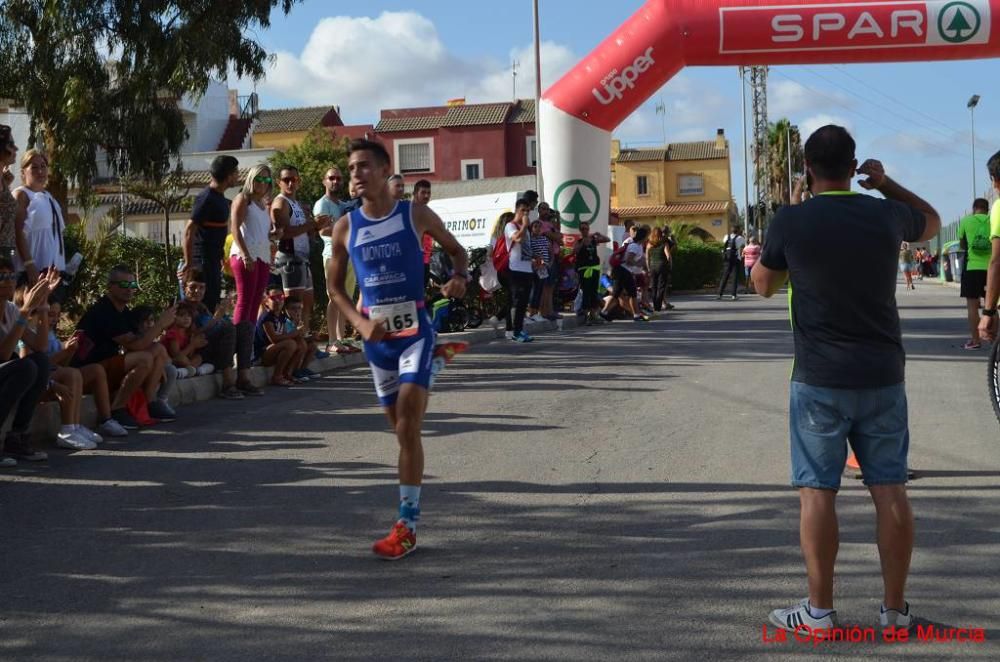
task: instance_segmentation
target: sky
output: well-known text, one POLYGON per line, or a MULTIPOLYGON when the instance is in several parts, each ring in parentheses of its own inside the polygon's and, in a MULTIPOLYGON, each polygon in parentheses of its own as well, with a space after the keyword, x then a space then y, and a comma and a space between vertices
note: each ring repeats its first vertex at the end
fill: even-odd
MULTIPOLYGON (((518 97, 534 96, 532 0, 514 0, 504 3, 433 0, 412 1, 373 0, 357 5, 330 0, 304 0, 287 17, 275 12, 270 29, 255 35, 275 58, 267 77, 255 86, 264 109, 326 104, 339 106, 345 123, 377 123, 380 109, 442 104, 449 99, 463 96, 471 103, 513 99, 512 59, 520 63, 515 85, 518 97)), ((771 68, 768 83, 768 115, 771 122, 787 116, 805 136, 828 122, 847 126, 858 143, 857 157, 882 159, 889 175, 936 206, 946 224, 970 212, 973 189, 982 197, 990 185, 984 164, 1000 147, 1000 92, 990 93, 991 83, 1000 78, 996 60, 936 63, 785 66, 771 68), (971 118, 966 104, 972 94, 982 95, 975 113, 975 170, 973 166, 971 118)), ((671 142, 714 139, 717 128, 724 128, 731 146, 733 195, 742 209, 744 201, 743 134, 740 79, 736 67, 687 68, 656 93, 613 133, 626 146, 651 146, 671 142), (654 111, 660 101, 667 107, 665 116, 654 111)), ((642 0, 540 0, 542 89, 557 80, 643 4, 642 0)), ((253 90, 252 82, 230 80, 243 94, 253 90)))

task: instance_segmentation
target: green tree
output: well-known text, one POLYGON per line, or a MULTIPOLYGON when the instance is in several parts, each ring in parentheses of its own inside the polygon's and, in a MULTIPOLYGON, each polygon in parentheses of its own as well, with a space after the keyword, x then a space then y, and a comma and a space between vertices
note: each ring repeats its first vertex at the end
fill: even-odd
POLYGON ((187 134, 177 100, 188 94, 197 99, 214 79, 224 80, 230 70, 242 78, 257 80, 264 76, 268 55, 255 36, 270 26, 270 13, 277 7, 286 14, 298 0, 158 0, 3 0, 0 4, 0 48, 6 66, 0 67, 0 98, 9 98, 24 106, 32 118, 29 144, 43 146, 52 163, 51 190, 65 203, 67 185, 75 183, 83 200, 88 200, 97 169, 100 148, 112 166, 122 172, 124 163, 133 164, 131 172, 156 181, 169 169, 169 156, 178 154, 187 134))
POLYGON ((769 125, 769 139, 768 162, 767 166, 770 176, 770 192, 771 200, 776 204, 789 204, 791 193, 789 186, 789 152, 791 152, 791 170, 793 178, 804 172, 804 159, 800 133, 796 126, 791 125, 790 120, 785 117, 769 125))
POLYGON ((185 173, 182 164, 178 163, 174 169, 163 177, 155 178, 147 178, 131 177, 125 180, 125 188, 130 194, 149 201, 155 204, 164 217, 164 255, 168 268, 172 263, 172 249, 170 243, 169 223, 171 212, 191 209, 190 190, 193 183, 185 173))

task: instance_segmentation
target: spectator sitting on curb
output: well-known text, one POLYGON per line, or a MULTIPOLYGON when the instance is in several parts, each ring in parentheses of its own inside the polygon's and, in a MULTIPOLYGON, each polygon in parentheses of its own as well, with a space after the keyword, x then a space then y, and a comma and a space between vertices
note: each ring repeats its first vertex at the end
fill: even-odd
MULTIPOLYGON (((207 288, 200 270, 191 270, 185 284, 184 299, 197 307, 193 325, 206 337, 208 343, 201 355, 223 373, 223 383, 220 397, 227 399, 241 399, 243 395, 261 396, 264 392, 253 385, 250 374, 253 343, 253 329, 249 320, 234 325, 228 314, 231 308, 231 298, 223 298, 213 314, 202 302, 207 288), (236 359, 236 375, 233 374, 233 357, 235 353, 236 359)), ((259 314, 256 309, 250 313, 255 317, 259 314)))
POLYGON ((295 339, 298 348, 299 362, 294 365, 293 378, 301 379, 306 381, 320 377, 320 374, 309 369, 308 366, 315 354, 317 345, 313 336, 309 335, 303 324, 303 316, 304 308, 301 300, 295 295, 285 298, 284 307, 284 323, 286 335, 295 339))
MULTIPOLYGON (((49 357, 51 369, 49 374, 48 389, 43 393, 42 400, 56 399, 60 406, 61 426, 56 435, 56 443, 59 447, 75 450, 93 450, 103 441, 102 437, 80 424, 80 412, 83 395, 83 379, 80 371, 74 368, 54 366, 51 359, 52 355, 62 349, 61 343, 51 330, 52 322, 51 310, 54 303, 37 307, 29 320, 29 334, 25 334, 18 344, 21 358, 26 358, 34 352, 44 353, 49 357)), ((16 290, 14 301, 19 308, 23 307, 28 288, 26 284, 16 290)))
POLYGON ((183 302, 177 305, 174 322, 170 328, 166 330, 160 339, 160 343, 166 347, 173 365, 178 368, 178 378, 182 379, 197 376, 211 375, 214 371, 214 366, 209 363, 205 363, 198 351, 209 344, 204 335, 192 329, 194 317, 197 310, 194 305, 188 302, 183 302))
POLYGON ((258 318, 254 342, 254 360, 265 367, 273 367, 274 371, 270 383, 276 386, 291 386, 302 381, 293 378, 292 372, 300 359, 300 349, 294 337, 290 337, 285 333, 284 318, 282 311, 285 298, 282 285, 273 283, 269 286, 264 302, 265 312, 258 318))
POLYGON ((135 331, 128 305, 139 286, 131 269, 123 265, 117 265, 109 272, 107 292, 83 314, 76 327, 82 334, 78 349, 70 364, 75 368, 96 363, 102 365, 107 374, 109 390, 115 394, 111 406, 113 418, 125 429, 138 429, 138 424, 126 408, 131 396, 141 387, 146 395, 150 417, 165 422, 175 420, 176 414, 167 402, 157 397, 157 392, 164 377, 164 366, 170 361, 166 349, 156 341, 162 331, 174 322, 175 305, 165 310, 151 327, 140 333, 135 331))
MULTIPOLYGON (((54 270, 39 279, 24 297, 24 303, 20 308, 12 302, 17 276, 10 260, 0 258, 0 423, 5 422, 11 411, 15 412, 10 429, 5 438, 0 438, 0 452, 6 452, 6 456, 0 455, 0 469, 16 466, 18 459, 30 462, 44 461, 48 457, 46 453, 34 450, 31 443, 29 429, 34 412, 49 380, 49 365, 47 353, 35 352, 23 359, 14 354, 18 343, 23 337, 31 342, 36 334, 27 328, 28 318, 39 308, 46 309, 49 295, 60 283, 60 274, 54 270)), ((44 319, 47 325, 47 312, 43 312, 44 319)))
MULTIPOLYGON (((127 437, 129 432, 111 417, 110 396, 108 388, 107 376, 102 366, 98 364, 91 364, 76 368, 81 374, 83 393, 93 395, 98 418, 96 433, 104 437, 127 437)), ((61 314, 61 307, 59 303, 53 302, 50 296, 49 311, 49 321, 50 325, 48 347, 50 362, 54 369, 67 366, 79 347, 80 335, 73 335, 64 345, 56 334, 61 314)))

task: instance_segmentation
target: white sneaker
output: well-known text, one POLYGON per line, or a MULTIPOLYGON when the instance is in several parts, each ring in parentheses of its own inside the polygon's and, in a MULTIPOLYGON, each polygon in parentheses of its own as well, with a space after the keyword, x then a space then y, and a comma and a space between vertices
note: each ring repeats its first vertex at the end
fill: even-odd
POLYGON ((495 330, 498 329, 505 324, 505 321, 497 317, 491 317, 488 322, 495 330))
POLYGON ((830 629, 836 627, 836 610, 818 619, 811 616, 808 610, 808 597, 791 607, 784 609, 777 609, 771 612, 768 620, 774 625, 782 629, 794 632, 797 628, 804 627, 814 630, 819 629, 830 629))
POLYGON ((198 376, 202 376, 211 375, 215 370, 214 364, 209 363, 204 363, 198 367, 196 373, 198 376))
POLYGON ((513 340, 514 335, 514 331, 505 331, 505 338, 508 340, 513 340))
POLYGON ((77 435, 98 445, 103 443, 103 437, 86 427, 79 424, 74 431, 77 435))
POLYGON ((92 450, 97 447, 96 443, 90 441, 76 434, 76 431, 65 433, 61 432, 57 434, 56 444, 60 447, 75 450, 92 450))
POLYGON ((528 317, 529 320, 533 322, 544 322, 548 321, 547 319, 540 314, 536 314, 528 317))
POLYGON ((909 608, 909 603, 907 602, 903 611, 892 609, 885 609, 884 606, 880 606, 880 624, 883 629, 894 627, 898 629, 909 629, 913 623, 913 618, 909 608))
POLYGON ((102 434, 109 437, 128 437, 128 431, 117 421, 113 418, 109 418, 99 424, 97 430, 102 434))

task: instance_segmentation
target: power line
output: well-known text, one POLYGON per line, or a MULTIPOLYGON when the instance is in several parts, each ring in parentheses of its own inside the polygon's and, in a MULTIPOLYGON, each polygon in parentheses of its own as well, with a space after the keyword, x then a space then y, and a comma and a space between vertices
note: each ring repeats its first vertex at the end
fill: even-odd
POLYGON ((826 98, 836 105, 851 113, 856 115, 872 123, 900 134, 911 138, 928 146, 950 154, 957 157, 965 158, 966 155, 949 148, 939 143, 935 143, 920 136, 899 129, 898 127, 887 124, 878 119, 869 116, 848 106, 835 97, 831 96, 813 88, 778 71, 774 71, 775 74, 799 85, 816 95, 826 98))
MULTIPOLYGON (((891 109, 859 94, 814 70, 808 67, 802 66, 801 68, 807 72, 843 90, 849 94, 863 101, 867 104, 874 106, 890 113, 898 113, 899 108, 891 109)), ((926 126, 917 122, 913 122, 925 128, 936 133, 950 140, 954 140, 954 131, 951 133, 946 133, 935 127, 926 126)), ((905 106, 899 102, 895 103, 905 106)))

